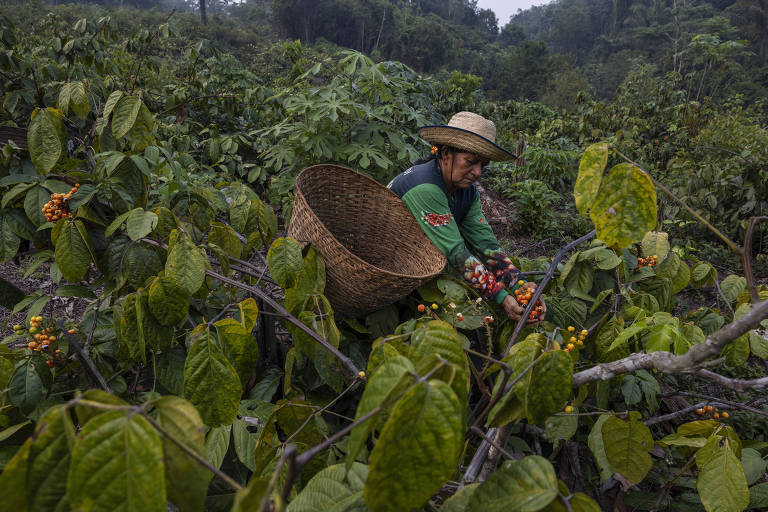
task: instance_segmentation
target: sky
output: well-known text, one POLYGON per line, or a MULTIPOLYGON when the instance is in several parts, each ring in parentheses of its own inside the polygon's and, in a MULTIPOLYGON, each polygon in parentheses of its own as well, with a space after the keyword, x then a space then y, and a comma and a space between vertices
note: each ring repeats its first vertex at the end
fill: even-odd
POLYGON ((484 9, 490 8, 494 11, 499 21, 499 28, 503 27, 508 22, 510 17, 520 9, 524 10, 534 5, 544 5, 550 3, 550 0, 478 0, 477 6, 484 9))

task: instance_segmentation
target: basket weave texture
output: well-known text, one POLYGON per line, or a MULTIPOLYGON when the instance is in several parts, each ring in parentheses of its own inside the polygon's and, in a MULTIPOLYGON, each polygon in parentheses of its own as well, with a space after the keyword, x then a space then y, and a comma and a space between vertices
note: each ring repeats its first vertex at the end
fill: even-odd
POLYGON ((422 283, 440 273, 446 264, 446 259, 427 237, 416 220, 398 196, 374 180, 351 169, 335 165, 325 164, 306 168, 296 177, 294 206, 287 235, 303 242, 311 242, 323 256, 326 264, 327 283, 325 293, 338 316, 359 316, 379 309, 407 295, 422 283))

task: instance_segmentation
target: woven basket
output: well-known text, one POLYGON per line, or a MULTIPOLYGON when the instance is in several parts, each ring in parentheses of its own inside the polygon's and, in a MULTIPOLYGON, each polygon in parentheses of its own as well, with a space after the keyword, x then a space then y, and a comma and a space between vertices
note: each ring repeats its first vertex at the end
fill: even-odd
POLYGON ((348 168, 327 164, 305 168, 295 180, 295 200, 287 235, 303 242, 311 242, 322 254, 326 262, 327 284, 325 293, 339 316, 358 316, 374 311, 392 303, 408 294, 425 281, 440 273, 446 264, 446 259, 427 237, 413 216, 398 196, 374 180, 348 168))

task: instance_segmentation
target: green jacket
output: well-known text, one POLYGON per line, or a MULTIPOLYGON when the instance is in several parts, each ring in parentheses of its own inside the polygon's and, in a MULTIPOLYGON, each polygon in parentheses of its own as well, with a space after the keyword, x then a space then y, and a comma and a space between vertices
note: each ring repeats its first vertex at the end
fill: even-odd
POLYGON ((487 299, 492 299, 501 304, 509 293, 504 288, 504 284, 516 290, 519 273, 499 244, 482 211, 479 195, 474 185, 466 189, 458 189, 449 195, 446 190, 438 162, 434 159, 422 164, 413 166, 396 177, 387 186, 400 197, 417 220, 428 237, 446 257, 450 265, 454 267, 474 289, 487 299))

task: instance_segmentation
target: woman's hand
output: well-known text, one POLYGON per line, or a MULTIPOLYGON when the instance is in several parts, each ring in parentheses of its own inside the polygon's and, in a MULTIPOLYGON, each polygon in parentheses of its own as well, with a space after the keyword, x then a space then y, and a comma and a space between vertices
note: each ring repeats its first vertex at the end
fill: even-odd
MULTIPOLYGON (((510 319, 517 321, 521 320, 525 308, 516 301, 513 295, 508 295, 502 303, 502 306, 510 319)), ((546 305, 542 299, 540 300, 543 311, 539 313, 536 320, 528 320, 526 324, 533 325, 540 323, 544 318, 546 314, 546 305)), ((534 283, 528 281, 524 286, 534 292, 538 286, 534 283)))

